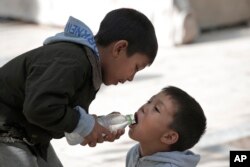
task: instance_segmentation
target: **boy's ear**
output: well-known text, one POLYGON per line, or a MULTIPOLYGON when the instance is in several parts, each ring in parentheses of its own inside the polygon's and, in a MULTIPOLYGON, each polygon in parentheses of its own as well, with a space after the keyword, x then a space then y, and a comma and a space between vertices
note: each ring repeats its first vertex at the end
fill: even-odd
POLYGON ((128 41, 124 40, 120 40, 116 42, 115 43, 113 49, 113 53, 115 54, 112 54, 116 57, 118 57, 122 52, 122 50, 125 54, 126 53, 128 45, 128 41))
POLYGON ((175 131, 171 130, 163 134, 161 138, 161 142, 168 145, 171 145, 177 142, 179 138, 179 134, 175 131))

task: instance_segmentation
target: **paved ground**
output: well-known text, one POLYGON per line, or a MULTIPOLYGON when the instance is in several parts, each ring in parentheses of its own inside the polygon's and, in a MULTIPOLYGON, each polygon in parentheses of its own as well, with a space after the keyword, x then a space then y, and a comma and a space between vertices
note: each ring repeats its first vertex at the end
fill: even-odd
MULTIPOLYGON (((209 32, 200 36, 196 43, 189 45, 173 48, 165 47, 161 43, 160 46, 158 56, 152 66, 141 72, 136 76, 134 82, 108 88, 103 86, 96 99, 92 104, 90 108, 91 113, 99 115, 115 111, 119 111, 124 114, 136 111, 152 94, 156 93, 165 86, 170 85, 175 85, 185 90, 197 99, 202 106, 208 119, 208 127, 207 132, 200 142, 192 150, 202 155, 202 157, 199 167, 225 167, 229 166, 229 150, 250 150, 249 140, 250 132, 250 93, 250 29, 246 27, 238 27, 238 28, 209 32)), ((97 167, 124 166, 126 152, 135 142, 129 139, 126 133, 120 140, 113 143, 104 143, 93 148, 77 146, 68 146, 65 139, 57 140, 53 140, 52 142, 65 167, 78 167, 86 166, 97 167)), ((6 22, 0 19, 0 66, 13 57, 30 49, 40 46, 45 38, 63 29, 55 28, 15 22, 6 22)))

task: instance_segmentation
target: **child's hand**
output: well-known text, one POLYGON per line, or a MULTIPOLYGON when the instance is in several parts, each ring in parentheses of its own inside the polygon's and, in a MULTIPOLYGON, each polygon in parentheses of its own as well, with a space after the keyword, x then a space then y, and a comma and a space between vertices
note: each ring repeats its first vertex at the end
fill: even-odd
MULTIPOLYGON (((109 130, 102 126, 96 121, 94 127, 92 131, 89 135, 85 137, 83 142, 80 144, 84 146, 88 144, 91 147, 95 147, 97 143, 103 143, 104 140, 105 142, 105 136, 109 136, 113 137, 112 133, 109 130)), ((95 117, 95 121, 97 117, 96 115, 92 115, 95 117)))
POLYGON ((120 136, 122 136, 125 132, 125 130, 123 129, 119 129, 118 131, 114 132, 113 131, 111 135, 108 135, 104 137, 105 141, 113 142, 115 140, 120 138, 120 136))
MULTIPOLYGON (((108 135, 104 137, 105 141, 113 142, 114 141, 117 139, 121 138, 119 137, 122 136, 125 132, 125 130, 124 129, 120 129, 118 130, 114 132, 113 131, 111 135, 108 135)), ((119 115, 122 113, 115 111, 112 112, 107 115, 111 114, 115 114, 119 115)))

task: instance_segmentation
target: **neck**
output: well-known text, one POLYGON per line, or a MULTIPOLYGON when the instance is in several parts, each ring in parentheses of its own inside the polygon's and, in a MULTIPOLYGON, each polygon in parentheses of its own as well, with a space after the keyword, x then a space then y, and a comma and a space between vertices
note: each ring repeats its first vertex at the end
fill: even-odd
POLYGON ((166 152, 170 151, 170 147, 168 145, 162 144, 156 144, 148 143, 146 144, 140 143, 140 157, 148 156, 154 154, 158 152, 166 152))
POLYGON ((112 56, 112 54, 113 44, 111 44, 107 46, 101 46, 97 44, 97 48, 99 53, 99 58, 100 56, 101 61, 107 61, 108 58, 109 60, 112 56))

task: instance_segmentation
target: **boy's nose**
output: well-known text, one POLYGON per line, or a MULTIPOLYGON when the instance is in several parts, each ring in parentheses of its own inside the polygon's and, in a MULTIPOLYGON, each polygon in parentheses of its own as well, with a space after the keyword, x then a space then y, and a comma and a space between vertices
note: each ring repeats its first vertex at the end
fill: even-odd
POLYGON ((149 109, 149 106, 145 104, 146 105, 143 105, 141 109, 143 113, 147 113, 149 109))

